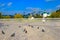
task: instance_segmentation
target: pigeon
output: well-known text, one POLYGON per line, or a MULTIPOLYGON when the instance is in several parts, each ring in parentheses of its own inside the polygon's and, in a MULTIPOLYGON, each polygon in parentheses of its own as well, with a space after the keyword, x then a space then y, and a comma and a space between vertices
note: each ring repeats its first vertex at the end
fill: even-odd
POLYGON ((15 33, 14 33, 10 36, 13 37, 15 36, 15 33))
POLYGON ((27 25, 30 26, 32 25, 27 25))
POLYGON ((27 31, 24 32, 27 33, 27 31))
POLYGON ((36 28, 39 29, 39 27, 36 28))
POLYGON ((20 25, 19 28, 21 27, 20 25))
POLYGON ((24 29, 24 32, 27 33, 27 31, 28 30, 24 29))
POLYGON ((22 30, 25 31, 27 29, 22 30))
POLYGON ((5 34, 3 30, 2 29, 2 34, 5 34))
POLYGON ((34 27, 32 26, 31 26, 32 28, 34 27))
POLYGON ((28 25, 28 26, 33 28, 33 26, 32 25, 28 25))
POLYGON ((43 28, 42 31, 43 32, 45 32, 43 28))

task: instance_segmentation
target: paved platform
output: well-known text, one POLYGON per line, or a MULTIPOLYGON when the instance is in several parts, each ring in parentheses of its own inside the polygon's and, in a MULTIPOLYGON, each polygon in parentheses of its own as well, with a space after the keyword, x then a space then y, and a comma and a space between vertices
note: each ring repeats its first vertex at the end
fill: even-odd
POLYGON ((6 21, 2 20, 4 21, 0 20, 0 40, 60 40, 60 21, 47 21, 44 23, 41 21, 35 21, 37 22, 33 21, 34 22, 30 21, 25 21, 27 22, 23 21, 22 22, 20 21, 15 21, 17 20, 13 21, 15 20, 8 21, 4 20, 6 21))

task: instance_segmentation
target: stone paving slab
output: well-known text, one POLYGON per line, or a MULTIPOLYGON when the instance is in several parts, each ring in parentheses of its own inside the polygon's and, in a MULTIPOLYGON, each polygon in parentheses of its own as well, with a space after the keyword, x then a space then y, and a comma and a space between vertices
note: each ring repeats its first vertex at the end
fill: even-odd
POLYGON ((10 21, 0 21, 0 40, 60 40, 60 25, 57 23, 60 23, 60 22, 56 22, 54 21, 55 22, 48 21, 50 22, 46 22, 44 23, 40 21, 41 22, 25 22, 24 24, 24 22, 10 21))

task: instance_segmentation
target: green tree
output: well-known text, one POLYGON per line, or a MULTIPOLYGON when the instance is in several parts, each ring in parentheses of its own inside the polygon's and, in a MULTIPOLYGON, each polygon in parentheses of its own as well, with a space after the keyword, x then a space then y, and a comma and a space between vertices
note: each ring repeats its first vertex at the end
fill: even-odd
POLYGON ((39 14, 35 14, 34 17, 37 18, 41 18, 43 17, 39 14))
POLYGON ((8 15, 4 16, 3 14, 2 18, 6 19, 10 19, 11 17, 8 15))
POLYGON ((23 15, 19 14, 15 14, 14 17, 15 18, 23 18, 23 15))
POLYGON ((52 13, 50 17, 53 18, 60 18, 60 9, 58 10, 57 11, 52 13))
POLYGON ((31 14, 27 16, 29 17, 27 18, 30 18, 34 16, 31 14))
POLYGON ((0 18, 2 18, 2 13, 0 13, 0 18))
POLYGON ((60 9, 55 12, 60 13, 60 9))

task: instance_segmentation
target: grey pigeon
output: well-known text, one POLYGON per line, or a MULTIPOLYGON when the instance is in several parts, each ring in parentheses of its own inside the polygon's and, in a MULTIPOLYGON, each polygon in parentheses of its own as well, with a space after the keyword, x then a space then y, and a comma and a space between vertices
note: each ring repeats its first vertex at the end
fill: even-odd
POLYGON ((2 29, 2 34, 5 34, 3 30, 2 29))
POLYGON ((10 36, 13 37, 15 36, 15 33, 14 33, 10 36))
POLYGON ((45 32, 43 28, 42 31, 43 32, 45 32))

